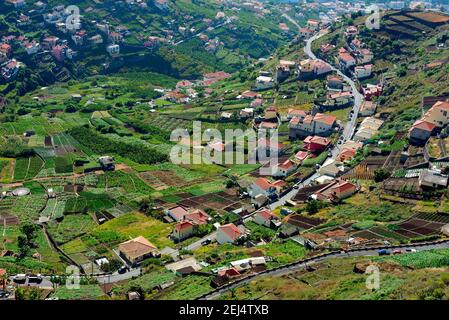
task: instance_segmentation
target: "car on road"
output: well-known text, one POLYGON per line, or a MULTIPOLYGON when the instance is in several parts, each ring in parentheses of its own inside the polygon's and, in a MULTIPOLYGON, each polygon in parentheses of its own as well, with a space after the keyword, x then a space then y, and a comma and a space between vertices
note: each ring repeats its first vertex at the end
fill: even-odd
POLYGON ((298 189, 301 187, 299 185, 295 185, 294 184, 293 189, 298 189))
POLYGON ((417 250, 412 248, 408 248, 407 247, 406 252, 412 252, 410 253, 417 252, 417 250))
POLYGON ((129 272, 129 268, 127 266, 123 266, 119 268, 118 271, 119 274, 123 274, 127 272, 128 270, 129 272))
POLYGON ((25 283, 27 279, 27 275, 25 274, 18 274, 13 277, 13 281, 17 283, 25 283))
POLYGON ((392 254, 391 253, 389 250, 383 249, 381 250, 379 250, 378 253, 379 256, 388 255, 392 254))
POLYGON ((10 294, 7 292, 0 289, 0 299, 4 299, 9 297, 10 294))
POLYGON ((28 278, 28 282, 31 283, 41 283, 43 279, 41 275, 40 274, 34 275, 35 274, 31 274, 27 276, 28 278))
POLYGON ((403 253, 402 250, 398 249, 397 249, 393 251, 393 255, 402 254, 403 253))
POLYGON ((204 245, 202 246, 210 244, 212 241, 210 238, 208 238, 200 243, 202 244, 200 245, 204 245))

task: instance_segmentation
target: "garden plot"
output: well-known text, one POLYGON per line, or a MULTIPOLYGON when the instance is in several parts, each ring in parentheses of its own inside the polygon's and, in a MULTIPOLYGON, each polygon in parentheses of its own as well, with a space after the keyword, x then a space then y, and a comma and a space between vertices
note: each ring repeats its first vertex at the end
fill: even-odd
POLYGON ((0 200, 0 214, 8 214, 10 213, 13 206, 16 198, 10 197, 0 200))
POLYGON ((180 200, 178 203, 185 206, 204 209, 223 210, 227 211, 230 208, 240 208, 244 202, 240 198, 235 195, 230 194, 225 192, 219 192, 217 193, 212 193, 199 196, 194 196, 180 200))
POLYGON ((287 222, 290 224, 300 228, 306 230, 313 228, 325 222, 326 221, 318 218, 314 218, 306 217, 299 215, 292 215, 288 217, 287 222))
POLYGON ((125 204, 119 204, 111 208, 106 210, 105 212, 113 216, 114 217, 118 217, 125 214, 130 212, 134 210, 135 209, 125 204))
POLYGON ((145 122, 153 125, 166 131, 172 131, 175 129, 179 128, 183 129, 188 128, 191 126, 191 122, 182 119, 178 119, 166 116, 160 115, 153 115, 149 118, 145 120, 145 122))
POLYGON ((61 156, 69 155, 74 158, 73 153, 77 156, 85 156, 85 154, 80 149, 80 147, 78 143, 70 136, 64 133, 60 133, 62 134, 54 135, 53 138, 54 146, 56 155, 61 156))
POLYGON ((45 147, 45 137, 41 135, 32 135, 28 140, 28 147, 32 148, 41 147, 45 147))
POLYGON ((46 148, 36 147, 38 148, 34 148, 34 150, 39 156, 45 160, 47 160, 55 157, 56 156, 55 152, 53 148, 46 148))
MULTIPOLYGON (((413 238, 427 236, 436 235, 440 233, 442 227, 447 223, 443 222, 438 222, 430 220, 425 220, 425 214, 420 214, 419 218, 416 216, 396 225, 398 229, 394 230, 394 231, 402 236, 409 238, 413 238)), ((431 215, 430 219, 431 218, 435 215, 431 215)))
MULTIPOLYGON (((170 186, 166 184, 160 180, 153 174, 154 172, 152 171, 150 172, 144 172, 139 174, 139 177, 149 186, 156 190, 163 190, 169 187, 170 186)), ((171 171, 165 171, 168 173, 171 171)))
POLYGON ((29 180, 35 177, 41 170, 44 164, 41 158, 36 156, 26 158, 20 158, 16 160, 14 170, 14 181, 18 181, 29 180))
POLYGON ((65 243, 72 240, 93 229, 97 225, 89 215, 81 214, 74 214, 70 215, 64 216, 63 220, 59 222, 54 221, 50 222, 48 226, 48 230, 53 239, 59 243, 65 243))
POLYGON ((18 225, 20 222, 19 218, 15 216, 7 214, 0 214, 0 227, 5 225, 8 226, 14 225, 18 225))
POLYGON ((151 187, 156 190, 163 190, 172 187, 178 188, 181 187, 186 187, 213 180, 211 177, 203 178, 193 178, 193 180, 187 180, 183 177, 179 175, 174 171, 168 170, 154 170, 150 171, 139 173, 139 176, 145 183, 151 187))
POLYGON ((14 204, 11 208, 11 214, 16 216, 23 222, 33 222, 37 220, 41 211, 46 207, 47 200, 47 196, 44 194, 40 194, 35 195, 31 194, 26 196, 14 198, 14 204))
POLYGON ((11 181, 13 177, 15 164, 15 159, 4 158, 0 158, 0 182, 2 182, 6 183, 11 181))
POLYGON ((66 201, 58 199, 49 199, 45 208, 41 213, 41 217, 45 217, 53 220, 55 219, 59 219, 63 217, 66 203, 66 201))

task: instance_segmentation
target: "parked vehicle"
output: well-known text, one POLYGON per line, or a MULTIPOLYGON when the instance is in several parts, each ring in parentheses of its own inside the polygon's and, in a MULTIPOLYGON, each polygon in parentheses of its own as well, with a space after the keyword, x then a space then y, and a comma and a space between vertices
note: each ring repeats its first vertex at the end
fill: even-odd
POLYGON ((118 271, 119 274, 123 274, 127 272, 129 269, 127 266, 123 266, 119 268, 118 271))
POLYGON ((391 253, 389 250, 383 249, 381 250, 379 250, 378 253, 379 256, 388 255, 392 254, 391 253))
POLYGON ((413 252, 411 253, 416 252, 417 252, 417 250, 412 248, 408 248, 407 247, 406 252, 413 252))
POLYGON ((211 243, 213 241, 209 238, 208 238, 202 242, 200 243, 203 245, 207 245, 211 243))
POLYGON ((13 277, 13 281, 17 283, 22 283, 26 282, 27 279, 27 275, 25 274, 18 274, 13 277))
POLYGON ((39 274, 36 275, 32 274, 30 275, 28 275, 28 281, 31 283, 41 283, 43 279, 41 275, 39 274))
POLYGON ((402 254, 402 250, 398 249, 397 249, 393 251, 393 255, 402 254))

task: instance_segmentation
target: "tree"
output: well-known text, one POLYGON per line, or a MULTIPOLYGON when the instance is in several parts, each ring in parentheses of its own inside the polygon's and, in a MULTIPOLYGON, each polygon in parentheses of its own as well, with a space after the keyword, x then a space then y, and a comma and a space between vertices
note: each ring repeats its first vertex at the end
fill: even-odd
POLYGON ((231 175, 227 181, 226 184, 226 188, 232 188, 238 186, 238 177, 235 175, 231 175))
POLYGON ((21 227, 21 231, 25 236, 26 238, 28 243, 30 243, 34 240, 35 236, 35 232, 37 231, 37 225, 33 224, 26 224, 21 227))
POLYGON ((27 300, 25 299, 26 297, 26 293, 24 288, 22 287, 17 287, 15 291, 15 299, 18 300, 27 300))
POLYGON ((19 236, 18 237, 18 244, 19 254, 19 258, 22 258, 28 256, 30 252, 30 249, 26 236, 21 235, 19 236))
POLYGON ((374 171, 374 178, 375 182, 381 182, 390 177, 390 172, 383 168, 379 168, 374 171))
POLYGON ((319 202, 316 200, 312 200, 308 202, 305 209, 309 214, 313 214, 318 212, 319 208, 319 202))

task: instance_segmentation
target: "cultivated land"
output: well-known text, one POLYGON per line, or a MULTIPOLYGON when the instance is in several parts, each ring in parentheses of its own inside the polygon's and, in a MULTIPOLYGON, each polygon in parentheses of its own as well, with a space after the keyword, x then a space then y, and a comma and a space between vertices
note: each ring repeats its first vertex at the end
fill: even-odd
MULTIPOLYGON (((318 9, 306 4, 247 3, 239 2, 184 1, 120 3, 81 1, 82 27, 74 36, 56 22, 47 20, 38 32, 34 26, 40 19, 65 18, 56 5, 66 5, 65 1, 52 1, 44 8, 31 4, 16 8, 12 5, 0 5, 0 54, 2 75, 0 86, 0 267, 7 272, 10 298, 28 297, 19 288, 28 286, 13 277, 18 274, 41 274, 39 283, 31 285, 27 295, 60 299, 194 299, 215 292, 218 299, 448 299, 448 248, 420 247, 417 252, 388 249, 392 246, 434 243, 449 236, 448 150, 447 125, 449 69, 449 20, 447 14, 421 10, 383 11, 380 30, 367 30, 362 12, 352 12, 351 4, 338 20, 329 8, 318 9), (275 126, 280 145, 269 147, 271 152, 280 154, 271 176, 260 175, 260 167, 269 168, 270 163, 250 163, 251 148, 245 143, 244 164, 170 162, 169 154, 177 142, 169 138, 175 128, 192 132, 194 121, 201 121, 202 130, 215 129, 223 135, 227 129, 258 130, 275 126), (262 273, 326 253, 349 252, 371 250, 371 256, 332 258, 276 276, 262 273), (417 142, 412 133, 418 119, 440 107, 435 128, 417 142), (70 290, 65 287, 65 269, 70 265, 78 267, 82 275, 82 289, 70 290), (374 264, 381 270, 381 288, 372 291, 365 288, 367 265, 374 264), (371 64, 370 75, 358 77, 355 69, 371 64), (143 247, 134 258, 126 246, 143 247), (344 52, 353 59, 357 66, 347 66, 344 52), (319 12, 328 14, 329 22, 319 19, 319 12), (376 106, 366 115, 366 101, 376 106), (386 249, 385 256, 376 257, 379 249, 386 249), (38 42, 37 52, 26 52, 38 42), (312 52, 304 49, 309 38, 312 52)), ((194 137, 186 149, 221 150, 229 141, 194 137)))

